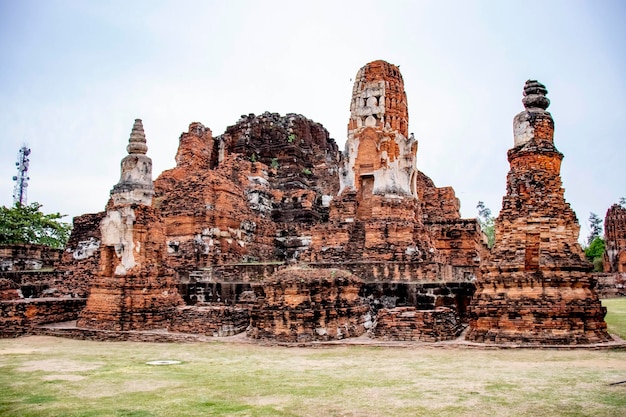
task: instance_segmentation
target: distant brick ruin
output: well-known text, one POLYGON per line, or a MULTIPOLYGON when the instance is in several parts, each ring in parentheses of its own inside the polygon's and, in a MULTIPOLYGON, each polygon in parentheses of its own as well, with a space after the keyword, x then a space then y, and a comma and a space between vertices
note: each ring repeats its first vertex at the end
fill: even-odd
POLYGON ((507 193, 497 220, 495 244, 489 256, 481 265, 482 277, 476 283, 477 289, 470 307, 470 328, 465 339, 479 342, 545 344, 586 344, 610 341, 603 318, 606 312, 594 290, 595 282, 590 273, 592 268, 577 241, 580 229, 574 212, 565 201, 560 174, 562 156, 553 143, 554 124, 551 114, 545 110, 549 104, 546 87, 535 81, 527 81, 524 87, 524 110, 514 118, 514 147, 507 152, 511 168, 507 177, 507 193))
POLYGON ((613 204, 607 211, 604 222, 604 233, 605 249, 603 263, 603 272, 593 274, 598 281, 597 293, 604 298, 610 298, 626 296, 626 209, 623 204, 613 204))
POLYGON ((604 238, 605 242, 604 268, 604 272, 613 273, 626 273, 626 208, 618 204, 613 204, 607 211, 604 222, 605 232, 604 238))
MULTIPOLYGON (((336 340, 364 335, 383 341, 438 341, 456 339, 469 324, 468 340, 505 343, 523 341, 542 344, 584 344, 609 341, 588 265, 577 242, 579 224, 563 197, 559 173, 561 156, 552 143, 553 124, 542 85, 526 85, 525 111, 516 118, 515 148, 508 152, 511 165, 508 190, 497 225, 497 243, 490 255, 477 220, 460 217, 460 203, 451 187, 437 187, 417 166, 418 140, 409 132, 408 103, 400 68, 384 61, 373 61, 358 71, 352 93, 347 141, 342 153, 322 125, 297 114, 247 114, 215 138, 210 129, 195 121, 180 137, 175 167, 165 171, 153 182, 142 121, 135 120, 118 181, 104 212, 77 216, 68 245, 46 286, 63 302, 64 320, 79 320, 60 334, 107 339, 163 340, 168 335, 228 336, 245 332, 249 339, 279 343, 305 343, 336 340)), ((2 317, 23 317, 11 304, 19 297, 20 283, 2 281, 2 317)), ((54 308, 46 315, 22 323, 18 331, 8 320, 1 327, 3 336, 28 333, 58 316, 54 308)), ((34 306, 35 300, 17 300, 34 306)))

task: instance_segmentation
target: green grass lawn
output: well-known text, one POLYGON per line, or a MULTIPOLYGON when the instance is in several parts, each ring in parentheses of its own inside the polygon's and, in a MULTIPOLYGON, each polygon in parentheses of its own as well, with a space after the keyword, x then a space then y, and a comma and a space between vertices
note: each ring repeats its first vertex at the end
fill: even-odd
POLYGON ((608 327, 609 333, 617 335, 626 340, 626 297, 619 298, 609 299, 602 300, 603 306, 607 307, 607 314, 605 318, 608 327))
MULTIPOLYGON (((624 416, 626 408, 626 384, 609 385, 626 379, 626 350, 564 350, 436 348, 395 348, 340 346, 317 348, 266 347, 253 344, 215 343, 172 344, 83 341, 46 337, 25 337, 0 340, 0 415, 7 416, 537 416, 624 416), (154 360, 179 360, 179 365, 152 366, 145 363, 154 360)), ((609 310, 607 317, 611 332, 626 334, 626 299, 604 301, 609 310)))

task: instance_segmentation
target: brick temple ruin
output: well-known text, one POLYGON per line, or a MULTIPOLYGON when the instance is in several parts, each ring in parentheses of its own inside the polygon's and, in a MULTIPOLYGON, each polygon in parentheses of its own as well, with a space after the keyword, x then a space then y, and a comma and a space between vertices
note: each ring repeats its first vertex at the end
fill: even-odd
POLYGON ((595 280, 590 273, 592 269, 577 241, 580 228, 575 214, 565 199, 560 176, 560 168, 563 155, 556 148, 553 140, 554 122, 550 113, 546 111, 550 103, 544 86, 536 81, 527 81, 524 87, 524 110, 514 118, 514 147, 508 151, 510 170, 507 176, 507 192, 495 226, 495 245, 481 266, 483 276, 476 282, 477 290, 470 309, 470 328, 466 338, 471 341, 504 343, 509 342, 537 344, 585 344, 611 341, 604 320, 606 312, 594 290, 595 280))
POLYGON ((626 273, 626 207, 618 204, 613 204, 607 211, 604 222, 605 228, 605 238, 606 246, 604 258, 604 271, 610 273, 626 273))
POLYGON ((376 60, 358 70, 352 94, 346 146, 342 153, 322 125, 297 114, 247 114, 215 138, 210 129, 195 121, 180 137, 175 166, 153 181, 143 124, 138 118, 133 126, 119 181, 113 188, 105 211, 76 217, 69 243, 48 279, 49 298, 24 299, 17 280, 0 279, 3 310, 0 325, 3 336, 37 332, 107 339, 128 337, 138 331, 177 335, 225 336, 244 333, 251 339, 293 343, 335 340, 365 335, 384 341, 438 341, 456 339, 469 324, 468 340, 483 342, 544 344, 590 344, 610 341, 589 266, 577 242, 579 227, 575 215, 564 200, 559 173, 561 157, 552 142, 553 124, 543 86, 535 82, 525 85, 524 111, 515 119, 515 146, 509 153, 508 189, 497 224, 497 244, 490 253, 477 220, 460 218, 460 203, 451 187, 436 187, 431 179, 417 168, 418 141, 409 131, 407 96, 398 66, 376 60), (77 319, 62 330, 42 329, 42 323, 77 319), (35 300, 43 300, 45 306, 33 307, 35 300))
POLYGON ((168 327, 176 309, 183 302, 173 281, 173 271, 166 264, 165 225, 159 213, 152 205, 154 190, 152 178, 152 160, 146 155, 147 147, 141 120, 135 120, 127 148, 128 154, 121 162, 121 177, 118 183, 113 187, 105 215, 100 222, 100 258, 96 276, 91 283, 86 306, 79 314, 78 327, 109 330, 142 330, 168 327))
POLYGON ((598 292, 604 297, 613 297, 626 296, 626 207, 622 201, 622 204, 613 204, 607 211, 604 222, 604 230, 605 250, 603 264, 604 273, 596 274, 598 281, 598 292))

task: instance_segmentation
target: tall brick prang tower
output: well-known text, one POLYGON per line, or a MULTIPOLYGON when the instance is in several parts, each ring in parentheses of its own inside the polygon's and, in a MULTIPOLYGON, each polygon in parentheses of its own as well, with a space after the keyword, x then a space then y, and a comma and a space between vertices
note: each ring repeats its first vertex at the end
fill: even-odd
MULTIPOLYGON (((407 307, 413 311, 452 308, 458 319, 463 319, 472 294, 482 248, 480 229, 475 219, 460 219, 460 203, 451 187, 438 188, 431 179, 417 169, 418 141, 409 133, 407 97, 399 67, 382 60, 376 60, 360 68, 356 75, 352 92, 345 150, 341 159, 340 190, 329 203, 328 220, 309 228, 310 244, 301 255, 311 266, 349 270, 364 281, 361 294, 392 307, 407 307)), ((406 319, 405 325, 413 329, 423 328, 425 315, 391 312, 392 321, 402 314, 406 319)), ((454 324, 441 333, 441 337, 451 338, 457 336, 457 328, 454 324)), ((432 317, 445 322, 438 310, 432 317)), ((423 337, 405 333, 400 337, 423 337)))
POLYGON ((407 99, 402 76, 397 66, 378 59, 360 68, 356 75, 350 105, 350 115, 345 153, 340 175, 340 191, 330 204, 330 225, 324 225, 324 232, 313 233, 312 260, 344 259, 376 261, 431 262, 440 260, 431 237, 423 223, 421 209, 415 187, 418 172, 416 166, 417 141, 408 134, 408 114, 407 99))
POLYGON ((347 160, 341 176, 341 192, 345 189, 358 190, 366 202, 371 194, 410 196, 415 195, 415 186, 417 141, 408 134, 408 106, 402 76, 397 66, 379 60, 370 63, 360 69, 356 76, 351 100, 346 149, 347 160))
POLYGON ((101 240, 99 270, 92 286, 85 310, 82 312, 76 326, 109 330, 142 330, 166 327, 176 306, 183 303, 173 282, 173 271, 165 265, 166 246, 165 227, 160 215, 152 206, 154 191, 151 173, 153 161, 146 155, 147 149, 145 136, 141 120, 137 119, 134 123, 127 148, 128 154, 122 161, 120 181, 112 189, 106 215, 100 223, 101 240))
POLYGON ((554 122, 550 113, 546 111, 550 103, 545 86, 529 79, 525 84, 523 102, 525 109, 514 118, 514 148, 508 151, 510 170, 507 177, 507 192, 499 215, 496 221, 496 241, 490 256, 481 266, 482 278, 477 281, 477 289, 470 306, 470 329, 466 336, 466 340, 482 342, 537 344, 548 345, 600 343, 611 340, 604 321, 606 310, 602 307, 594 288, 595 282, 590 273, 592 268, 577 241, 580 227, 575 214, 565 199, 560 176, 560 167, 563 154, 558 151, 553 142, 554 122))

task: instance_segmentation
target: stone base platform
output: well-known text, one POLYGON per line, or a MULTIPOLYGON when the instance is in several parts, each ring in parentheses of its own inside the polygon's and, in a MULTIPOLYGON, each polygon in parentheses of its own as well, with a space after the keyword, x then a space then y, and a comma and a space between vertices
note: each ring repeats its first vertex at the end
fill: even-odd
POLYGON ((518 344, 488 344, 469 342, 464 339, 464 333, 454 340, 450 340, 434 342, 412 341, 386 341, 372 338, 366 335, 339 340, 302 342, 292 343, 249 339, 244 332, 233 336, 221 337, 214 337, 194 334, 176 333, 165 330, 139 331, 113 331, 77 328, 75 320, 70 322, 53 323, 36 327, 28 335, 34 335, 60 337, 81 340, 150 342, 155 343, 199 343, 216 342, 250 344, 265 346, 308 347, 357 346, 370 346, 394 348, 418 348, 422 347, 452 349, 522 349, 565 350, 580 349, 599 350, 626 349, 626 341, 613 334, 611 342, 585 345, 540 345, 518 344))

